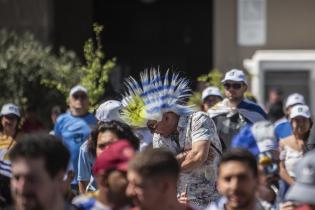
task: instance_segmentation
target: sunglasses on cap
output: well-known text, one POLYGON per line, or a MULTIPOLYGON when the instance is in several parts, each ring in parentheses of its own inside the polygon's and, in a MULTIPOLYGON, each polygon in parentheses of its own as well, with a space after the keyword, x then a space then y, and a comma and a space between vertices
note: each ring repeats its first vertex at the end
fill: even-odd
POLYGON ((83 99, 83 100, 87 98, 87 95, 86 94, 82 94, 78 93, 79 94, 73 94, 73 98, 77 100, 79 99, 83 99))
POLYGON ((240 83, 224 83, 224 88, 228 90, 228 89, 232 88, 237 90, 241 88, 242 86, 242 84, 240 83))

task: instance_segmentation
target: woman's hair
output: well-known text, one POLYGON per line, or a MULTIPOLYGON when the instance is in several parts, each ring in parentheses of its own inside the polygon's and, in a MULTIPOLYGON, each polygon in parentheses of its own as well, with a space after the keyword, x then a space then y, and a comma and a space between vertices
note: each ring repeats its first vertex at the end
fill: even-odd
POLYGON ((112 120, 114 121, 104 122, 100 122, 97 126, 91 133, 89 140, 88 138, 87 148, 88 152, 94 156, 95 157, 96 156, 96 152, 97 140, 99 133, 102 133, 108 131, 112 132, 117 135, 118 139, 124 139, 128 141, 134 148, 136 150, 138 150, 139 146, 139 140, 134 134, 131 129, 127 124, 118 121, 112 120))

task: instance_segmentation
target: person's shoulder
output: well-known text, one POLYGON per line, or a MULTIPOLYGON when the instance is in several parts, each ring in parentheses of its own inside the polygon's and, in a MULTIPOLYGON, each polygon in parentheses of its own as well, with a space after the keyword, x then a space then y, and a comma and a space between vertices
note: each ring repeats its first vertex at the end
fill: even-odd
POLYGON ((57 124, 58 123, 60 123, 65 122, 63 121, 70 119, 68 118, 73 118, 71 114, 69 113, 71 112, 66 112, 58 116, 56 123, 57 124))
POLYGON ((261 106, 256 103, 253 102, 246 99, 244 101, 243 99, 239 105, 240 108, 245 108, 254 110, 261 111, 265 113, 265 112, 262 108, 261 106))
POLYGON ((191 119, 193 124, 197 123, 198 124, 203 124, 205 123, 210 125, 214 122, 213 121, 208 114, 202 111, 196 111, 198 112, 194 112, 191 116, 191 119))
POLYGON ((260 114, 263 118, 267 119, 267 115, 266 113, 261 106, 256 103, 253 102, 246 99, 244 101, 243 99, 239 105, 238 104, 238 109, 243 109, 255 112, 260 114))
POLYGON ((88 124, 96 124, 97 122, 97 120, 95 116, 91 113, 87 113, 83 118, 88 124))
POLYGON ((80 150, 83 152, 87 152, 88 148, 88 141, 86 141, 80 146, 80 150))
POLYGON ((191 114, 193 118, 200 118, 201 117, 210 118, 208 114, 205 112, 201 111, 197 111, 191 114))
POLYGON ((292 135, 289 136, 281 139, 280 138, 279 145, 280 147, 286 145, 290 144, 290 143, 292 140, 292 135))

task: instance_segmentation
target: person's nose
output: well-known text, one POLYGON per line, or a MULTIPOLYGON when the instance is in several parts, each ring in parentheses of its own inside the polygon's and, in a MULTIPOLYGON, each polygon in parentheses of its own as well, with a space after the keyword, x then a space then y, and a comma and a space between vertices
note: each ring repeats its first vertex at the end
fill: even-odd
POLYGON ((22 193, 26 191, 28 187, 28 184, 26 178, 22 177, 21 177, 17 180, 15 180, 16 190, 20 193, 22 193))
POLYGON ((240 182, 239 178, 235 177, 236 178, 232 178, 230 182, 230 189, 232 190, 236 190, 240 187, 239 184, 240 186, 240 182))
POLYGON ((126 188, 126 195, 129 197, 133 197, 135 194, 135 188, 136 187, 132 186, 132 184, 128 183, 127 187, 126 188))

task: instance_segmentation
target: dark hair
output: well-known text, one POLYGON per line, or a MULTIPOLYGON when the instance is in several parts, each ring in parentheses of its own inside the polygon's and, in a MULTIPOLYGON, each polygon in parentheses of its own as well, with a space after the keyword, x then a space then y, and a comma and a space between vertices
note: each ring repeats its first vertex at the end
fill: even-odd
POLYGON ((129 169, 134 170, 142 176, 148 178, 155 177, 168 176, 174 178, 176 181, 177 179, 180 171, 180 167, 178 162, 172 153, 163 149, 155 149, 149 148, 145 150, 135 155, 135 156, 129 163, 129 169))
POLYGON ((88 152, 94 156, 95 158, 96 154, 97 138, 99 134, 108 131, 110 131, 116 134, 119 139, 124 139, 128 141, 134 148, 136 150, 138 150, 139 146, 139 140, 134 134, 131 129, 127 124, 118 121, 112 120, 114 121, 104 122, 100 122, 97 126, 91 133, 89 140, 88 138, 87 148, 88 152))
POLYGON ((219 169, 222 164, 223 164, 230 161, 237 161, 242 162, 247 164, 252 171, 255 177, 259 176, 258 175, 258 171, 257 162, 255 156, 250 152, 246 149, 240 148, 232 148, 234 149, 230 149, 223 153, 223 154, 219 163, 219 169))
POLYGON ((62 141, 54 136, 44 133, 36 133, 24 135, 20 138, 14 146, 9 153, 9 157, 13 165, 15 160, 19 158, 27 158, 36 159, 43 158, 44 160, 45 168, 51 177, 55 177, 58 172, 67 170, 68 165, 70 157, 70 153, 67 148, 63 145, 62 141))

